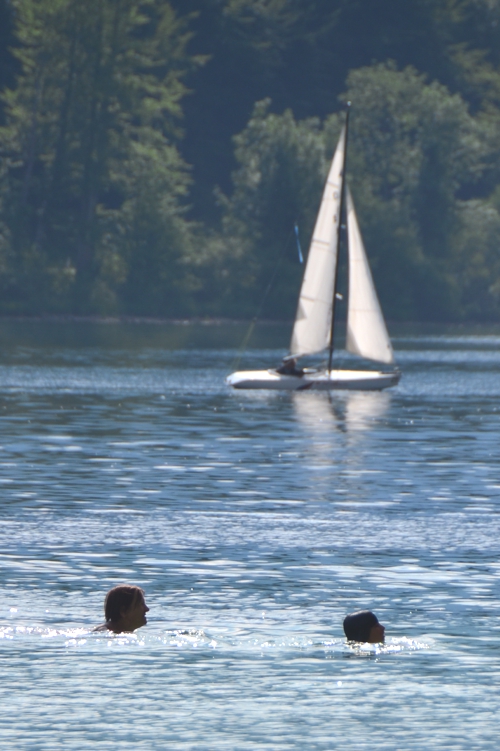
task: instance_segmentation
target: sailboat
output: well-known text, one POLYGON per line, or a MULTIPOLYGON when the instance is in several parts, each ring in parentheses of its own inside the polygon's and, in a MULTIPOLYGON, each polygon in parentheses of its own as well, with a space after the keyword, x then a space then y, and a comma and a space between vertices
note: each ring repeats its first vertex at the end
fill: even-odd
POLYGON ((401 373, 396 369, 393 351, 372 278, 351 194, 346 184, 346 163, 350 104, 348 104, 345 121, 327 178, 310 246, 299 298, 289 353, 279 368, 259 371, 237 371, 226 377, 226 383, 236 389, 331 390, 341 389, 364 390, 378 390, 397 385, 401 373), (333 369, 332 363, 336 317, 336 301, 342 297, 337 293, 338 261, 342 221, 345 212, 346 216, 348 259, 348 301, 346 351, 379 363, 394 366, 388 371, 333 369), (328 366, 320 369, 297 367, 297 360, 302 357, 328 351, 328 366))

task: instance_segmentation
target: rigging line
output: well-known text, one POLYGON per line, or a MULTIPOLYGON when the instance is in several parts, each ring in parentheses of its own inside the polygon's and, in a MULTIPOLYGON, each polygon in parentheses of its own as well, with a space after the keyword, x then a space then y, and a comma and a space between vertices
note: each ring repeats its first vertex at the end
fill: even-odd
POLYGON ((299 260, 302 265, 304 261, 300 240, 299 233, 299 229, 297 223, 295 223, 294 228, 295 233, 299 260))
POLYGON ((231 367, 232 372, 233 371, 237 370, 242 357, 255 328, 256 323, 260 317, 263 307, 271 290, 279 268, 284 257, 286 250, 293 235, 294 230, 292 229, 289 234, 278 257, 277 261, 269 282, 264 293, 256 313, 252 320, 239 348, 231 367))

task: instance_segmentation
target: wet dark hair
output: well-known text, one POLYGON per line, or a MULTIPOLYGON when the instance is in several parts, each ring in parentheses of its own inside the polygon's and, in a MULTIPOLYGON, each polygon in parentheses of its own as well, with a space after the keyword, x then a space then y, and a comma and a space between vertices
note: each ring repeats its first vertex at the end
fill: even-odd
POLYGON ((120 620, 122 616, 121 610, 128 610, 134 603, 137 597, 140 593, 144 597, 144 591, 139 587, 132 585, 118 585, 110 590, 105 597, 104 608, 106 622, 110 622, 114 623, 120 620))
POLYGON ((372 627, 380 624, 373 612, 367 610, 363 611, 360 611, 347 615, 343 622, 343 626, 346 637, 349 641, 368 642, 372 627))

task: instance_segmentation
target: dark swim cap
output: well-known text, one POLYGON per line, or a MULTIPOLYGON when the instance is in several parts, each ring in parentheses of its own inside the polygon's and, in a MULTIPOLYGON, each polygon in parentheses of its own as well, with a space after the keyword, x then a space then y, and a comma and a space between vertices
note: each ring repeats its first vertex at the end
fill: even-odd
POLYGON ((343 626, 346 637, 349 641, 368 642, 370 634, 371 628, 379 624, 379 622, 375 615, 370 611, 366 610, 364 611, 360 611, 347 615, 343 622, 343 626))

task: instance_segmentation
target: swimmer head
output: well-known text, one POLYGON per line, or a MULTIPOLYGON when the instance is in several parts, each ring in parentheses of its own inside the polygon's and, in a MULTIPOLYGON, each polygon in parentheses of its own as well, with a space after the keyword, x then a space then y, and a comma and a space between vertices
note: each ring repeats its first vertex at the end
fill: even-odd
POLYGON ((117 633, 134 631, 147 623, 146 614, 149 610, 146 604, 143 590, 137 586, 127 585, 119 585, 108 592, 105 601, 105 609, 106 625, 108 629, 117 633))
POLYGON ((384 643, 385 627, 380 624, 373 612, 367 610, 360 611, 350 614, 344 619, 343 626, 346 637, 349 641, 354 641, 366 643, 384 643))

